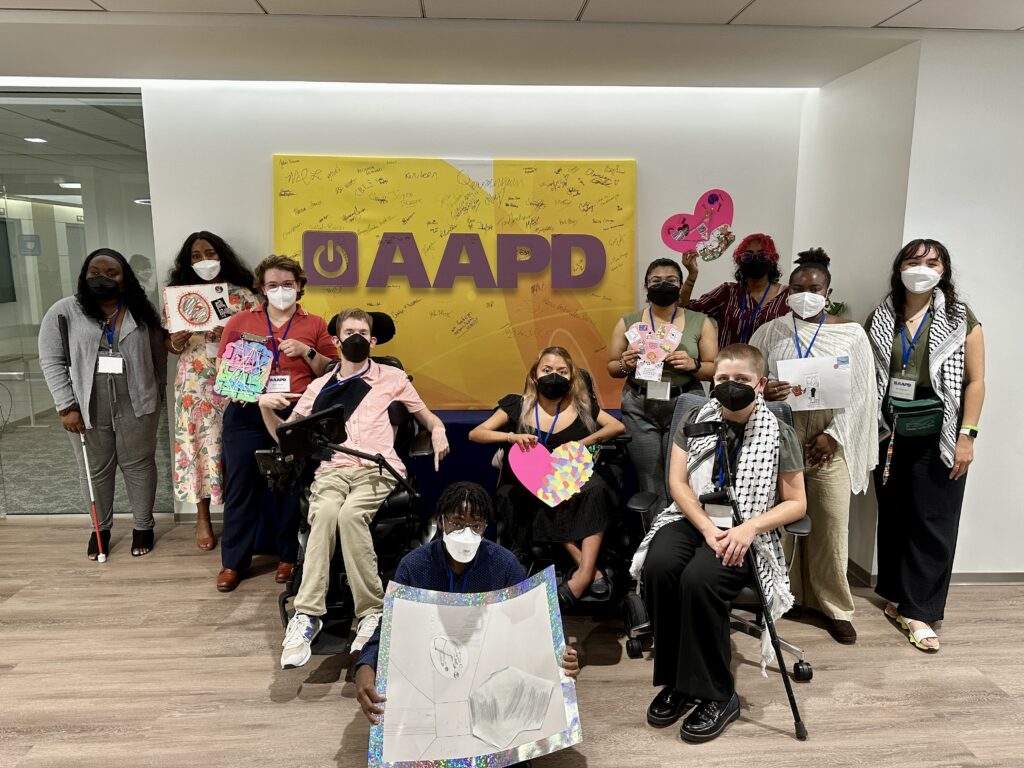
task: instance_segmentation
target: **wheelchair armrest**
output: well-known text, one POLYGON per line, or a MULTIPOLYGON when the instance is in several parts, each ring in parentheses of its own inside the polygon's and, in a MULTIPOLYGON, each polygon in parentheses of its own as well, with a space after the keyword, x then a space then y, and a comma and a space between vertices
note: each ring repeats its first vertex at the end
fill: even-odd
POLYGON ((784 530, 788 533, 794 536, 807 536, 811 531, 811 521, 808 515, 804 515, 801 519, 785 525, 784 530))
POLYGON ((630 498, 625 507, 632 512, 642 513, 648 510, 656 503, 658 496, 654 492, 648 491, 640 491, 630 498))
POLYGON ((433 450, 430 431, 420 430, 413 439, 409 452, 410 457, 415 458, 423 458, 433 456, 433 450))

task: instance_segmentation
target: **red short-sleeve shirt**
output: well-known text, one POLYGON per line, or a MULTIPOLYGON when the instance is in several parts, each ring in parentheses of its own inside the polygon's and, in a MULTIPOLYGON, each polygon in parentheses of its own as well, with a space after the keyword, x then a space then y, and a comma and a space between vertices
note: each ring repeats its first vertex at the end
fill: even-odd
MULTIPOLYGON (((321 354, 330 358, 337 357, 337 350, 332 341, 323 318, 309 313, 298 304, 289 327, 287 322, 279 327, 270 326, 273 336, 273 343, 269 341, 268 322, 265 305, 262 304, 247 311, 238 312, 228 320, 220 341, 218 357, 222 357, 228 343, 238 340, 243 332, 268 339, 267 346, 272 352, 285 338, 300 341, 315 349, 321 354), (287 337, 283 336, 287 327, 287 337)), ((297 394, 303 393, 315 376, 306 357, 289 357, 281 352, 272 373, 290 375, 290 391, 297 394)))

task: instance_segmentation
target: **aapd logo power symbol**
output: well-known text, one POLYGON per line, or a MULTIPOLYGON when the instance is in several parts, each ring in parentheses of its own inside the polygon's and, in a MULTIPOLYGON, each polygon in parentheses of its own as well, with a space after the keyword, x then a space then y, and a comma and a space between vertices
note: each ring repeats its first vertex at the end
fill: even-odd
POLYGON ((315 284, 327 284, 339 287, 356 287, 358 283, 358 240, 355 232, 323 231, 304 231, 302 241, 302 251, 308 274, 315 275, 320 279, 309 281, 315 284))

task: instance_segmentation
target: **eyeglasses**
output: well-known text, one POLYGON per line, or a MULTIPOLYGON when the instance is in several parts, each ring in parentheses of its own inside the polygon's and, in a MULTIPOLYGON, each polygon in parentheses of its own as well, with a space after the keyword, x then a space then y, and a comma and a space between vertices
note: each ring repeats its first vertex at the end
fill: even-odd
POLYGON ((679 278, 673 277, 662 279, 657 279, 653 280, 648 283, 648 288, 656 288, 665 285, 676 287, 680 287, 680 282, 679 278))
POLYGON ((769 258, 764 250, 754 251, 748 251, 741 252, 738 256, 739 263, 746 264, 755 261, 764 261, 769 258))
POLYGON ((482 520, 477 519, 471 521, 463 517, 459 516, 450 518, 446 517, 443 520, 446 532, 453 532, 464 528, 468 528, 474 533, 478 535, 483 535, 487 527, 487 522, 482 520))
POLYGON ((264 290, 267 291, 274 290, 278 288, 289 288, 293 289, 297 288, 297 284, 293 281, 288 281, 279 284, 277 283, 264 283, 264 290))

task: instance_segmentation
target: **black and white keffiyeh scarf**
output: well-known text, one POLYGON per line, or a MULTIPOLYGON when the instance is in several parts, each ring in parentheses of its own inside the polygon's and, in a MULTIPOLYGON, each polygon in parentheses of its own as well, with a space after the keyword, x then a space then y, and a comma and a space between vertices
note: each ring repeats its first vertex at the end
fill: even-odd
MULTIPOLYGON (((746 521, 769 510, 776 502, 779 463, 780 433, 778 421, 758 395, 756 406, 744 431, 743 446, 738 462, 734 487, 742 520, 746 521)), ((793 604, 786 562, 779 532, 775 530, 756 535, 753 544, 758 579, 773 619, 779 619, 793 604)), ((698 497, 715 489, 713 473, 717 443, 717 435, 687 439, 687 468, 689 485, 698 497)), ((630 571, 639 583, 650 542, 660 528, 684 518, 674 502, 658 515, 634 556, 630 571)), ((722 420, 722 405, 712 398, 697 414, 695 422, 722 420)), ((775 657, 766 627, 762 633, 762 672, 775 657)))
MULTIPOLYGON (((953 468, 964 382, 967 323, 966 305, 958 302, 954 308, 952 321, 947 314, 945 295, 937 288, 933 293, 928 346, 929 354, 929 377, 935 394, 943 403, 943 425, 940 434, 940 454, 945 466, 953 468)), ((881 408, 889 389, 892 348, 896 333, 894 308, 890 296, 875 311, 869 331, 874 356, 878 391, 878 417, 881 441, 889 437, 890 431, 881 408)))

